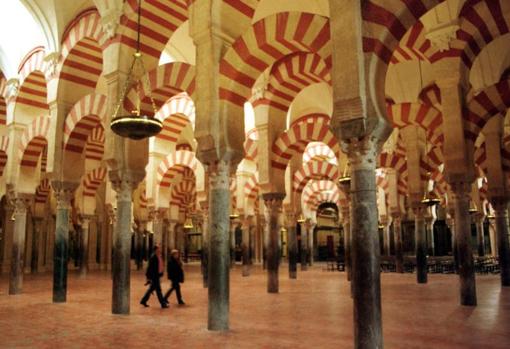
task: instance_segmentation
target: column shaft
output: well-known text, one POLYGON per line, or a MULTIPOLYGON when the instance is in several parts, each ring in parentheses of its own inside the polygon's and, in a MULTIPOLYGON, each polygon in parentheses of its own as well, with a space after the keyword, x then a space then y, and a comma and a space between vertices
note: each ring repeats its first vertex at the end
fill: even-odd
POLYGON ((507 205, 506 203, 495 207, 495 221, 498 246, 498 255, 500 267, 501 275, 501 282, 502 286, 510 286, 510 254, 509 237, 507 205))
POLYGON ((279 248, 280 228, 281 230, 280 221, 280 215, 282 208, 283 199, 286 194, 278 193, 268 193, 263 195, 265 209, 266 221, 268 225, 267 229, 269 233, 267 250, 266 252, 268 277, 267 288, 268 293, 278 293, 279 289, 279 283, 278 274, 280 255, 279 248))
POLYGON ((242 246, 241 244, 242 252, 242 276, 246 277, 250 275, 250 253, 249 249, 250 243, 250 226, 248 221, 246 221, 250 218, 245 218, 245 221, 243 222, 242 231, 242 246))
POLYGON ((480 215, 476 218, 477 243, 478 254, 479 258, 485 256, 485 245, 484 228, 483 224, 484 220, 484 216, 480 215))
POLYGON ((15 207, 13 216, 14 220, 14 231, 12 243, 12 259, 10 265, 9 294, 12 295, 20 294, 22 292, 23 280, 23 272, 25 243, 27 210, 25 200, 17 197, 14 201, 14 207, 15 207))
POLYGON ((34 217, 32 219, 32 254, 30 262, 30 267, 31 273, 37 273, 38 269, 38 263, 40 258, 39 256, 41 240, 41 231, 40 226, 37 221, 39 219, 34 217))
POLYGON ((112 267, 112 314, 129 314, 130 310, 130 263, 131 241, 131 223, 132 191, 135 186, 133 182, 127 178, 121 178, 113 182, 113 187, 117 194, 117 207, 113 238, 112 267))
POLYGON ((308 266, 307 260, 308 252, 308 231, 307 224, 309 223, 302 223, 301 226, 301 254, 300 259, 301 271, 306 271, 308 266))
POLYGON ((203 228, 202 235, 203 237, 202 248, 201 265, 202 269, 203 287, 206 288, 208 287, 208 283, 209 261, 209 247, 210 243, 209 238, 209 229, 208 208, 206 207, 205 209, 207 213, 204 216, 203 228))
POLYGON ((208 301, 208 329, 214 331, 224 331, 229 329, 229 288, 230 256, 230 235, 229 231, 230 221, 229 217, 230 205, 229 176, 229 171, 230 167, 228 163, 221 161, 219 163, 209 166, 209 186, 210 190, 209 197, 209 250, 208 301))
POLYGON ((458 263, 459 267, 460 287, 460 301, 461 305, 475 306, 477 303, 475 273, 471 245, 471 218, 469 214, 469 206, 470 200, 469 195, 471 186, 465 183, 451 184, 453 192, 453 198, 455 209, 455 237, 458 263))
POLYGON ((89 262, 89 240, 90 218, 88 217, 82 217, 81 228, 81 238, 80 261, 80 277, 86 277, 88 272, 89 262))
POLYGON ((427 249, 426 230, 426 226, 424 216, 424 212, 425 208, 421 206, 421 203, 416 203, 413 208, 413 210, 415 217, 415 251, 416 259, 417 281, 419 283, 427 283, 427 249))
POLYGON ((293 279, 297 279, 297 267, 298 255, 297 244, 296 225, 294 220, 287 225, 288 239, 288 252, 289 274, 289 278, 293 279))

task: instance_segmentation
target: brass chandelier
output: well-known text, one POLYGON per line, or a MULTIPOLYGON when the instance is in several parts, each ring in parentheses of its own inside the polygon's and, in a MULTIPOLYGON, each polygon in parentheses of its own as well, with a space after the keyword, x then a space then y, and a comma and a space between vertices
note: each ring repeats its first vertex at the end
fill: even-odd
POLYGON ((153 111, 155 116, 157 110, 156 105, 152 96, 151 89, 142 58, 142 54, 140 51, 140 30, 141 4, 142 0, 139 0, 138 4, 137 27, 137 36, 136 51, 133 56, 133 60, 129 70, 127 78, 120 97, 114 110, 110 127, 113 132, 122 137, 126 137, 135 140, 139 140, 154 136, 162 130, 162 122, 153 116, 143 115, 141 109, 140 90, 144 86, 147 92, 147 96, 150 100, 153 111), (133 84, 135 85, 137 100, 135 110, 132 110, 130 114, 124 115, 118 115, 121 109, 127 96, 128 90, 133 84), (135 67, 139 72, 139 79, 134 77, 135 67), (142 86, 142 78, 144 85, 142 86))

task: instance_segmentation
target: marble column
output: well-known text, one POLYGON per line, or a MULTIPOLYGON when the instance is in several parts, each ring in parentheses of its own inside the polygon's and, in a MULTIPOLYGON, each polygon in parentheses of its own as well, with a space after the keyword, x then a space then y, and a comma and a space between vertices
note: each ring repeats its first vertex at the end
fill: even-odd
POLYGON ((269 225, 264 215, 262 230, 262 238, 263 242, 262 247, 262 254, 263 270, 267 270, 267 252, 269 240, 269 228, 268 230, 269 225))
POLYGON ((291 212, 286 212, 286 226, 288 236, 287 243, 288 254, 289 276, 290 279, 297 279, 297 269, 298 251, 297 246, 296 223, 296 215, 291 212))
POLYGON ((481 257, 485 256, 485 241, 484 230, 484 226, 483 224, 485 219, 485 215, 482 213, 478 212, 473 216, 475 223, 477 235, 477 244, 478 256, 481 257))
POLYGON ((314 229, 316 225, 315 223, 308 225, 308 234, 307 232, 308 239, 308 246, 307 250, 308 252, 307 257, 308 265, 312 267, 314 260, 315 249, 314 236, 314 229))
POLYGON ((305 223, 301 223, 301 252, 300 261, 301 271, 306 271, 308 267, 307 258, 308 260, 308 228, 309 222, 303 222, 305 223))
POLYGON ((245 217, 242 222, 242 246, 241 244, 242 252, 242 277, 246 277, 250 275, 250 252, 249 248, 250 244, 250 231, 251 217, 245 217))
POLYGON ((9 290, 9 294, 14 295, 21 294, 22 291, 24 267, 23 269, 24 259, 25 242, 26 232, 27 208, 28 202, 26 198, 17 197, 12 199, 13 200, 14 210, 12 218, 14 219, 14 231, 12 243, 12 250, 10 267, 9 290))
POLYGON ((404 273, 404 257, 403 253, 402 234, 401 220, 402 220, 400 213, 392 213, 393 223, 393 228, 395 244, 395 255, 396 273, 404 273))
MULTIPOLYGON (((349 205, 344 206, 346 207, 342 207, 342 221, 344 236, 344 263, 348 282, 351 281, 352 276, 351 263, 351 241, 350 214, 350 210, 349 205)), ((350 193, 350 187, 349 189, 350 193)))
POLYGON ((281 228, 280 223, 280 216, 282 209, 283 200, 286 194, 282 193, 266 193, 262 195, 265 206, 265 213, 268 233, 268 244, 266 253, 268 277, 267 284, 267 289, 268 293, 278 293, 279 287, 278 273, 280 256, 279 249, 279 241, 281 228))
POLYGON ((255 249, 257 248, 255 246, 256 242, 256 236, 255 232, 256 230, 256 226, 250 224, 249 229, 249 264, 252 266, 256 257, 255 249))
POLYGON ((168 248, 171 252, 171 250, 176 248, 176 222, 171 220, 169 223, 168 228, 168 237, 169 235, 168 242, 168 248))
POLYGON ((427 248, 426 231, 426 227, 424 215, 426 207, 419 202, 415 202, 411 204, 415 218, 415 245, 416 267, 417 283, 427 283, 427 274, 428 270, 427 263, 427 248))
POLYGON ((453 209, 453 212, 449 212, 449 218, 446 219, 446 224, 448 227, 451 233, 451 241, 452 255, 454 262, 455 271, 459 270, 458 269, 458 262, 457 245, 455 235, 455 220, 454 218, 455 214, 453 209))
POLYGON ((208 301, 208 329, 212 331, 224 331, 229 329, 229 284, 230 262, 230 244, 229 223, 230 199, 229 180, 230 164, 224 161, 220 161, 216 163, 208 166, 209 182, 209 250, 208 301))
POLYGON ((501 282, 501 286, 510 286, 510 250, 509 239, 508 216, 508 199, 504 198, 499 198, 495 199, 491 199, 491 204, 494 208, 498 255, 500 268, 501 282))
POLYGON ((37 265, 37 272, 43 272, 46 270, 45 265, 46 267, 45 258, 47 253, 46 249, 48 236, 47 231, 47 225, 44 224, 44 218, 40 217, 34 217, 34 227, 35 233, 39 235, 39 239, 37 265))
POLYGON ((13 205, 7 204, 5 206, 5 222, 3 234, 2 249, 3 249, 2 268, 1 273, 9 273, 11 264, 12 253, 12 249, 14 230, 14 220, 12 220, 15 209, 13 205))
POLYGON ((235 231, 238 224, 237 222, 237 218, 230 218, 229 240, 229 244, 230 262, 230 268, 233 268, 235 264, 235 231))
POLYGON ((134 237, 135 243, 136 269, 138 270, 142 270, 143 268, 143 255, 145 251, 144 250, 144 237, 146 229, 146 222, 144 221, 138 221, 137 228, 135 232, 134 231, 135 236, 134 237))
POLYGON ((496 232, 496 225, 495 221, 494 216, 490 215, 488 218, 489 222, 489 241, 490 245, 491 253, 492 256, 497 257, 498 255, 497 245, 496 232))
POLYGON ((203 241, 202 242, 202 248, 201 265, 202 271, 203 287, 206 288, 208 287, 208 281, 209 259, 209 223, 208 208, 207 206, 203 206, 204 213, 203 217, 202 232, 203 241))
POLYGON ((390 224, 389 220, 384 220, 384 221, 380 223, 383 225, 382 234, 383 232, 383 252, 385 256, 389 256, 390 254, 390 224))
POLYGON ((87 260, 88 260, 88 270, 94 270, 98 267, 96 260, 97 251, 98 235, 98 225, 97 216, 94 215, 90 217, 89 228, 89 244, 87 260))
POLYGON ((80 265, 79 269, 81 278, 85 278, 87 276, 89 264, 89 236, 91 215, 81 215, 81 238, 80 261, 80 265))
POLYGON ((24 255, 23 270, 24 273, 31 273, 32 258, 34 257, 33 253, 34 245, 34 237, 33 224, 31 219, 31 215, 27 212, 26 220, 26 224, 25 231, 26 231, 25 236, 24 255))
POLYGON ((113 179, 112 186, 116 193, 116 200, 117 206, 115 228, 113 236, 112 285, 112 314, 130 314, 130 263, 131 241, 132 230, 131 227, 132 201, 132 193, 138 181, 134 181, 128 174, 121 174, 121 176, 113 179))
POLYGON ((53 271, 53 303, 62 303, 66 302, 67 292, 68 255, 69 233, 69 223, 71 211, 71 200, 78 185, 76 183, 64 182, 53 182, 53 186, 57 202, 55 230, 55 241, 53 271))
POLYGON ((471 244, 471 218, 469 214, 470 201, 471 183, 450 183, 453 194, 453 199, 455 210, 455 239, 457 247, 457 252, 459 268, 460 286, 460 305, 475 306, 477 303, 475 273, 471 244))
POLYGON ((427 252, 429 256, 434 256, 435 254, 435 250, 434 231, 434 227, 435 221, 434 217, 430 216, 429 216, 425 218, 426 230, 427 240, 426 238, 427 244, 427 252))
POLYGON ((380 263, 380 252, 378 228, 378 211, 376 194, 377 190, 375 173, 378 151, 377 140, 373 137, 366 137, 359 141, 346 144, 346 148, 351 170, 351 233, 352 245, 351 249, 352 271, 352 288, 354 319, 354 336, 356 348, 383 348, 383 342, 381 308, 380 263))
POLYGON ((53 270, 53 266, 55 247, 55 233, 56 229, 55 224, 56 220, 56 216, 50 215, 47 222, 47 228, 46 251, 46 259, 45 264, 47 270, 53 270))
POLYGON ((163 223, 164 213, 159 210, 155 210, 153 213, 153 239, 154 245, 158 244, 159 246, 163 246, 163 223))
POLYGON ((42 230, 41 228, 42 218, 32 216, 32 254, 30 264, 30 273, 37 273, 39 269, 39 261, 41 258, 41 254, 40 256, 41 249, 40 247, 43 241, 42 230))

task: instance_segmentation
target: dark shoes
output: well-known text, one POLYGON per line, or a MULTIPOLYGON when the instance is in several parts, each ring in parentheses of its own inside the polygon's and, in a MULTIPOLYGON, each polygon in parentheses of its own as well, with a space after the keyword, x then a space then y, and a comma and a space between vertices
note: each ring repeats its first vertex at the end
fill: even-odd
POLYGON ((185 301, 184 303, 181 299, 178 303, 180 305, 185 305, 185 301))
POLYGON ((142 301, 139 303, 145 307, 149 307, 149 305, 145 302, 142 301))
POLYGON ((161 308, 169 308, 169 307, 168 303, 163 303, 161 306, 161 308))

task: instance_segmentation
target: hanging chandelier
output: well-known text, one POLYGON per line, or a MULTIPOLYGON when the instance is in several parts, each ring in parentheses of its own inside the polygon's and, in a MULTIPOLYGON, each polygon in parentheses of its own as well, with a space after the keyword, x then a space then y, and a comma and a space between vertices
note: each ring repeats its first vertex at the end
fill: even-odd
POLYGON ((305 218, 304 218, 303 214, 300 214, 297 220, 297 223, 301 224, 305 222, 305 218))
POLYGON ((351 177, 349 173, 348 172, 348 163, 347 160, 344 169, 343 174, 338 180, 339 184, 343 186, 350 186, 351 181, 351 177))
MULTIPOLYGON (((427 178, 425 184, 424 196, 421 202, 424 205, 430 207, 437 205, 441 202, 440 201, 433 193, 428 190, 428 184, 431 178, 431 172, 427 172, 426 177, 427 178)), ((428 146, 427 135, 425 135, 425 163, 428 169, 430 167, 428 163, 428 146)))
POLYGON ((110 126, 113 132, 122 137, 126 137, 135 140, 139 140, 154 136, 162 130, 162 122, 153 116, 144 115, 141 110, 140 90, 144 87, 147 92, 147 96, 150 100, 153 111, 155 116, 157 110, 156 105, 152 96, 151 90, 140 50, 140 30, 141 4, 142 0, 139 0, 138 5, 137 28, 137 36, 136 51, 133 56, 133 60, 128 73, 120 98, 115 107, 110 126), (136 109, 131 111, 131 113, 126 115, 118 115, 124 103, 129 89, 133 84, 135 85, 137 100, 136 105, 136 109), (138 71, 138 79, 134 76, 137 69, 138 71), (142 78, 144 85, 142 87, 142 78))
POLYGON ((190 217, 187 217, 184 223, 183 227, 186 229, 193 229, 194 226, 193 225, 192 221, 190 217))

